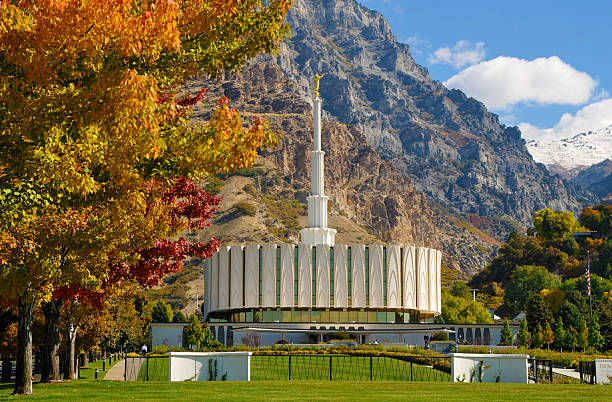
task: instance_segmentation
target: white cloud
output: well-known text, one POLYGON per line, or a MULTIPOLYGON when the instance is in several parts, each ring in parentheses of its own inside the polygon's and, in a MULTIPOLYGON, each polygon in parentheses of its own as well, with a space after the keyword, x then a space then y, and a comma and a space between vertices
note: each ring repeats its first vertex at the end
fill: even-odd
POLYGON ((567 113, 562 116, 558 123, 551 128, 540 128, 527 123, 520 123, 519 127, 522 133, 523 138, 535 139, 533 138, 550 140, 571 137, 580 133, 599 129, 608 126, 612 124, 612 98, 608 98, 588 105, 579 110, 575 115, 567 113))
POLYGON ((501 56, 469 67, 450 78, 444 83, 447 87, 461 89, 467 94, 483 102, 488 108, 498 110, 507 110, 517 103, 560 104, 568 104, 577 105, 585 103, 591 98, 597 86, 597 82, 586 73, 577 70, 556 56, 545 58, 538 58, 530 61, 513 57, 501 56))
POLYGON ((462 40, 457 42, 452 48, 448 47, 443 47, 436 50, 433 54, 429 56, 428 61, 431 64, 449 64, 459 69, 469 65, 473 65, 483 60, 485 56, 484 42, 478 42, 473 45, 468 40, 462 40))

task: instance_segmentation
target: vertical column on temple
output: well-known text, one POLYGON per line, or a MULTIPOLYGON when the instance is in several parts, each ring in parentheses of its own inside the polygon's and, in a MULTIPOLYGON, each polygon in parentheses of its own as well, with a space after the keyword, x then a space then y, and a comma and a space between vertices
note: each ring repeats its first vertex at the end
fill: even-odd
POLYGON ((316 87, 313 102, 314 132, 314 149, 311 153, 312 168, 311 187, 311 195, 307 198, 308 202, 308 228, 302 229, 300 233, 301 242, 307 244, 314 245, 325 244, 333 247, 336 230, 327 228, 327 206, 328 198, 324 192, 324 157, 325 153, 321 149, 321 101, 316 87))

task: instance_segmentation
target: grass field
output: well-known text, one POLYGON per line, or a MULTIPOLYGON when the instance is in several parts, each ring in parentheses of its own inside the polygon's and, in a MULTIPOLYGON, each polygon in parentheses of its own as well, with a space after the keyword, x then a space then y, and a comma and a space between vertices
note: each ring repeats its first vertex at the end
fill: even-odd
MULTIPOLYGON (((27 400, 163 400, 208 400, 322 400, 334 401, 377 400, 461 401, 524 400, 553 400, 560 401, 583 400, 594 400, 599 401, 612 400, 612 386, 521 384, 487 384, 412 382, 382 382, 278 381, 232 382, 118 382, 98 380, 78 380, 70 383, 58 384, 34 384, 34 397, 28 397, 27 400)), ((0 399, 7 398, 12 391, 12 384, 0 384, 0 399)))

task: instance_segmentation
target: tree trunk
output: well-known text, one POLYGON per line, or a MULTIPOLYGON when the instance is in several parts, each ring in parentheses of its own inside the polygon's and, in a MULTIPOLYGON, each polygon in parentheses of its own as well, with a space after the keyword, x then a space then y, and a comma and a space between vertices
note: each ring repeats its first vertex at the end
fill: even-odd
POLYGON ((61 375, 60 362, 59 360, 60 334, 59 330, 60 318, 63 300, 53 301, 43 304, 42 308, 45 316, 45 339, 43 351, 43 365, 41 378, 41 382, 48 382, 52 380, 61 380, 61 375))
POLYGON ((64 374, 64 378, 69 379, 77 379, 76 372, 76 364, 75 353, 76 337, 78 329, 78 326, 76 326, 72 323, 70 323, 67 330, 67 336, 66 359, 66 370, 64 374))
POLYGON ((32 395, 32 321, 33 311, 35 306, 35 302, 26 301, 25 297, 21 296, 18 301, 19 319, 18 323, 17 346, 16 375, 15 382, 15 386, 13 394, 20 395, 32 395))

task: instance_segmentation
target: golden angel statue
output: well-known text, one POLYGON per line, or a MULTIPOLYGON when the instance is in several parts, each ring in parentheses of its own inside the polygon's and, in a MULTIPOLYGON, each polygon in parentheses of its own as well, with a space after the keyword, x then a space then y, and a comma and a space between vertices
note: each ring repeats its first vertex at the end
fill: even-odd
POLYGON ((319 97, 319 83, 320 79, 324 77, 327 73, 323 73, 322 75, 316 74, 313 80, 315 87, 315 97, 319 97))

